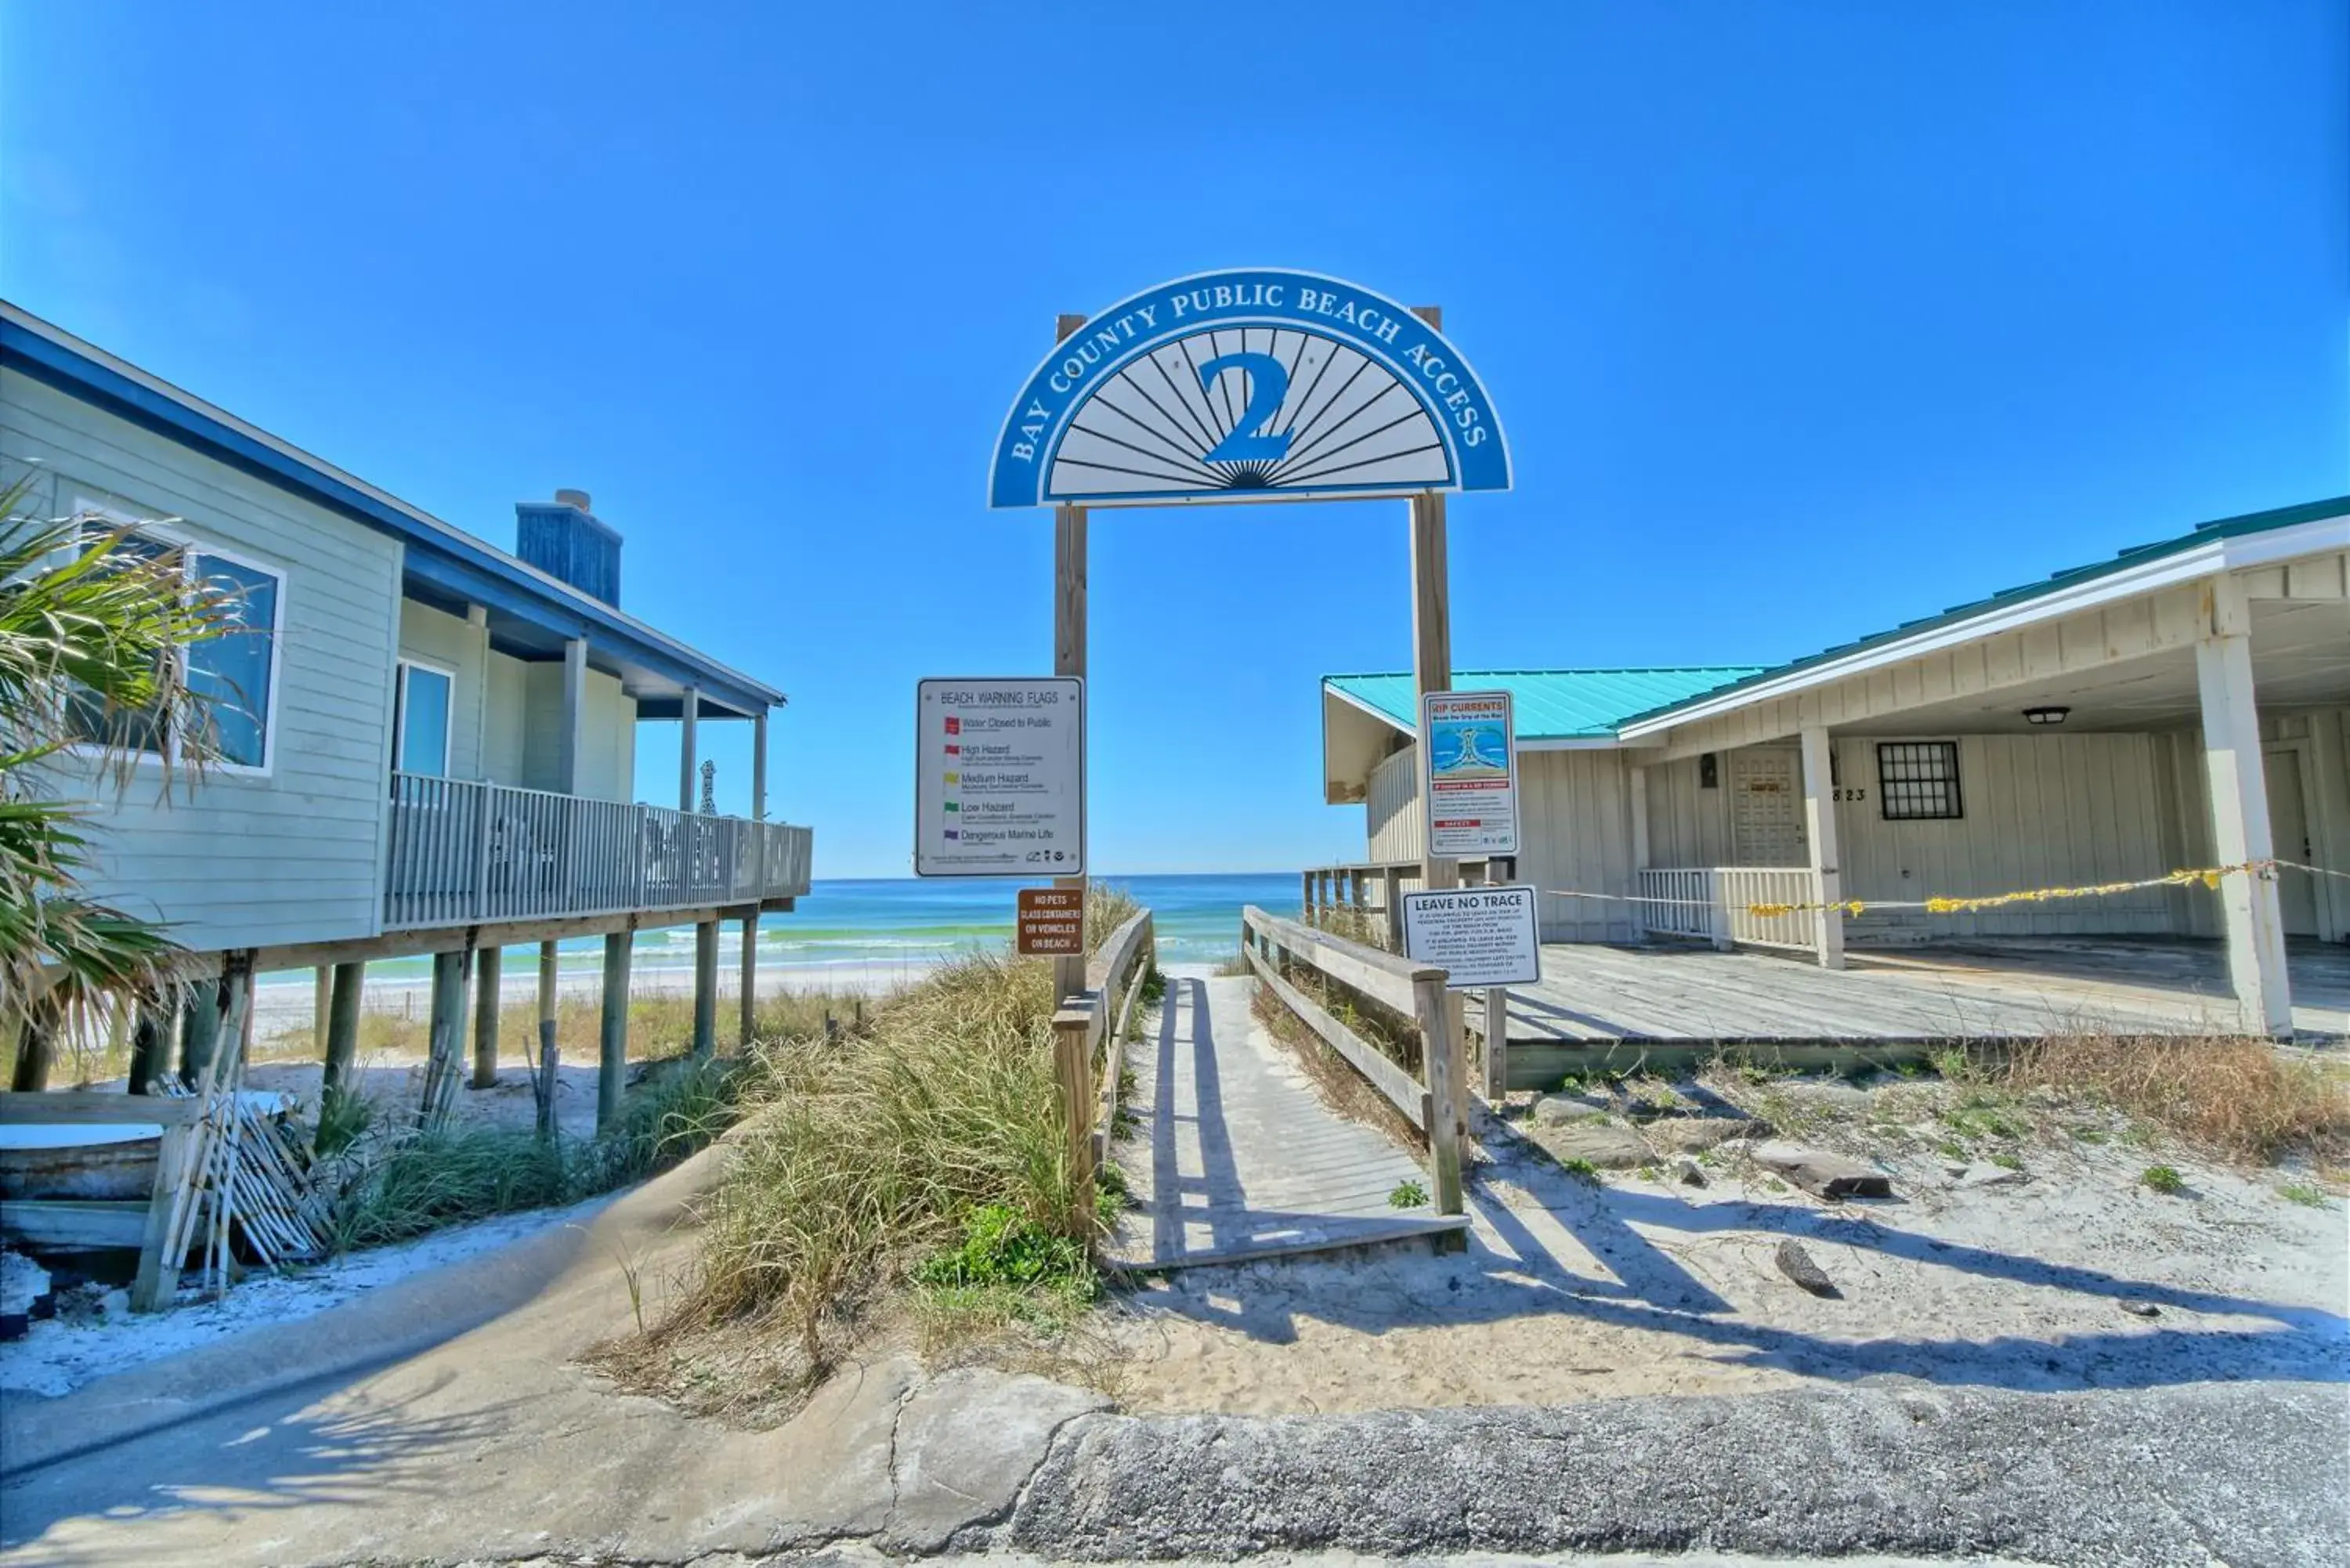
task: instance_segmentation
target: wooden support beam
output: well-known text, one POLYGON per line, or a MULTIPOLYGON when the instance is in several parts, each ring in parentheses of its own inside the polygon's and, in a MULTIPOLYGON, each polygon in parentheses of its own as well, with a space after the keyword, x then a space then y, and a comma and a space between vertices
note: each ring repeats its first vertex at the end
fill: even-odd
POLYGON ((629 1039, 629 984, 633 939, 629 933, 620 932, 606 936, 603 959, 599 1044, 598 1127, 599 1134, 617 1125, 621 1114, 629 1039))
POLYGON ((1440 980, 1425 979, 1413 981, 1415 1017, 1422 1034, 1424 1069, 1430 1097, 1429 1136, 1434 1205, 1437 1213, 1452 1216, 1464 1212, 1461 1127, 1466 1117, 1455 1069, 1460 1058, 1460 1041, 1448 1037, 1454 1027, 1454 1010, 1447 1005, 1448 996, 1440 980))
POLYGON ((316 967, 314 981, 313 1049, 323 1050, 328 1026, 332 987, 332 966, 321 965, 316 967))
POLYGON ((536 1137, 542 1141, 551 1141, 556 1134, 556 1091, 559 1085, 559 1049, 557 1038, 559 991, 559 944, 549 940, 539 945, 536 995, 537 1072, 534 1079, 536 1137))
POLYGON ((695 925, 694 978, 691 1050, 695 1057, 705 1060, 715 1054, 718 972, 719 924, 712 920, 695 925))
MULTIPOLYGON (((1817 900, 1833 906, 1843 898, 1837 826, 1834 802, 1831 743, 1825 727, 1809 723, 1799 730, 1802 781, 1811 870, 1817 900)), ((1829 908, 1814 912, 1814 941, 1817 962, 1824 969, 1841 970, 1846 966, 1843 909, 1829 908)))
POLYGON ((741 919, 741 950, 739 957, 740 989, 739 1006, 739 1046, 746 1052, 754 1040, 756 1027, 758 913, 754 910, 741 919))
MULTIPOLYGON (((2274 851, 2251 663, 2250 612, 2241 587, 2228 576, 2210 579, 2204 590, 2207 633, 2197 644, 2197 663, 2214 847, 2220 866, 2270 860, 2274 851)), ((2223 875, 2218 891, 2241 1026, 2249 1033, 2284 1037, 2293 1032, 2282 910, 2273 870, 2223 875)))
POLYGON ((366 965, 362 962, 333 965, 328 1024, 322 1076, 322 1091, 345 1089, 353 1068, 358 1046, 366 965))
POLYGON ((478 950, 475 964, 473 1074, 470 1085, 477 1089, 492 1088, 496 1081, 502 997, 502 949, 493 944, 478 950))

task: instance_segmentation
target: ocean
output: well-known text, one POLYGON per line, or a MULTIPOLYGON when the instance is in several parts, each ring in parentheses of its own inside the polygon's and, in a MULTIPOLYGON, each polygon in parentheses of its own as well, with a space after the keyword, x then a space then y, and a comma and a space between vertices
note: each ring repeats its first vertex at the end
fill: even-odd
MULTIPOLYGON (((1008 947, 1018 878, 818 879, 792 912, 763 916, 759 930, 758 968, 815 973, 828 969, 886 970, 901 965, 909 978, 941 958, 1008 947)), ((1299 881, 1294 872, 1111 877, 1100 880, 1126 890, 1151 910, 1161 962, 1221 962, 1238 951, 1241 909, 1250 903, 1294 919, 1299 913, 1299 881)), ((691 971, 694 943, 691 926, 640 933, 636 940, 633 973, 691 971)), ((588 937, 562 943, 559 962, 566 972, 598 969, 603 939, 588 937)), ((369 979, 429 976, 430 959, 412 958, 370 962, 369 979)), ((739 928, 731 922, 721 925, 722 972, 732 978, 738 961, 739 928)), ((509 976, 536 962, 535 948, 507 949, 509 976)), ((308 984, 309 971, 271 977, 264 983, 308 984)))

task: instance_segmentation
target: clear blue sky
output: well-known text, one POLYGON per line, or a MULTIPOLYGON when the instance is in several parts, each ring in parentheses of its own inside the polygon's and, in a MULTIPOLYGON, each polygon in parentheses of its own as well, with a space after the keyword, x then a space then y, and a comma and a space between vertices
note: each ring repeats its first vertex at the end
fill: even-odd
MULTIPOLYGON (((900 875, 910 854, 911 692, 918 675, 1049 670, 1050 519, 984 510, 983 469, 1006 404, 1050 341, 1053 318, 1189 271, 1265 262, 1322 270, 1445 312, 1507 420, 1519 487, 1451 509, 1456 659, 1462 668, 1777 660, 2218 516, 2350 489, 2345 326, 2350 296, 2350 9, 2337 0, 1411 5, 1151 6, 57 5, 0 0, 0 293, 486 538, 511 545, 514 500, 576 484, 626 534, 626 607, 792 692, 775 740, 777 805, 817 828, 822 875, 900 875)), ((1390 503, 1108 515, 1093 526, 1094 846, 1107 871, 1272 868, 1360 853, 1360 810, 1320 805, 1317 676, 1406 666, 1409 646, 1405 506, 1390 503)), ((639 777, 657 799, 674 774, 674 726, 646 726, 639 777)), ((730 805, 746 786, 740 725, 712 742, 730 805)))

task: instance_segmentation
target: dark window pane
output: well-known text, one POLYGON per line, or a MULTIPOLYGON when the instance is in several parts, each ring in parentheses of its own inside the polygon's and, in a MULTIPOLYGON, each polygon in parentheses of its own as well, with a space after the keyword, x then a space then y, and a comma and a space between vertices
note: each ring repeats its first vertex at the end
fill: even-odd
POLYGON ((274 636, 279 585, 273 575, 215 557, 198 556, 199 576, 230 597, 235 621, 223 635, 193 644, 189 652, 189 685, 193 691, 211 700, 210 719, 222 761, 259 768, 265 763, 274 636))
POLYGON ((1961 818, 1957 743, 1953 742, 1879 742, 1879 785, 1882 816, 1888 820, 1943 820, 1961 818))

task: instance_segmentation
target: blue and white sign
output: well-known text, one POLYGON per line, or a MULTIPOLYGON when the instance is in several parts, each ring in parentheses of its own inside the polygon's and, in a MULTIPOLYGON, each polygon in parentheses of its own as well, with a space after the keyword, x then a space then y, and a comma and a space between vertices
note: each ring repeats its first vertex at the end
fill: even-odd
POLYGON ((1489 396, 1457 348, 1404 306, 1360 286, 1307 272, 1259 268, 1201 275, 1160 285, 1106 309, 1061 343, 1037 369, 1009 413, 993 458, 989 504, 1001 508, 1066 504, 1106 505, 1509 489, 1512 472, 1501 423, 1489 396))

